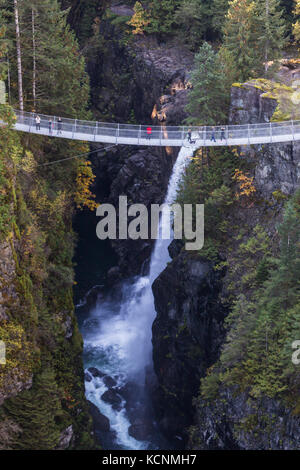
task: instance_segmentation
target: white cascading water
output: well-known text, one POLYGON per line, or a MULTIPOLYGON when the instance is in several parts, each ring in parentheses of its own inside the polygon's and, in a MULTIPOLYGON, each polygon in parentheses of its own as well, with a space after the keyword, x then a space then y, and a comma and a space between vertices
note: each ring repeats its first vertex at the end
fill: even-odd
MULTIPOLYGON (((84 359, 86 370, 91 366, 95 367, 116 380, 120 388, 130 380, 134 380, 143 383, 145 376, 145 367, 152 364, 152 325, 156 315, 152 290, 152 283, 165 268, 170 259, 168 248, 171 240, 157 239, 151 259, 149 275, 144 277, 140 277, 133 282, 124 282, 121 287, 122 295, 116 300, 111 296, 105 300, 99 301, 96 307, 90 313, 88 319, 83 322, 82 331, 84 339, 84 359)), ((95 404, 103 414, 109 418, 112 430, 116 432, 116 444, 119 448, 132 450, 149 448, 149 443, 136 440, 128 434, 129 423, 124 405, 120 411, 114 410, 110 404, 106 403, 101 399, 101 395, 108 389, 101 378, 90 377, 90 381, 86 381, 86 397, 95 404)), ((170 179, 165 203, 170 204, 175 202, 178 186, 193 150, 190 148, 182 147, 178 156, 170 179)), ((168 223, 167 218, 161 217, 159 232, 161 233, 163 223, 168 223)))

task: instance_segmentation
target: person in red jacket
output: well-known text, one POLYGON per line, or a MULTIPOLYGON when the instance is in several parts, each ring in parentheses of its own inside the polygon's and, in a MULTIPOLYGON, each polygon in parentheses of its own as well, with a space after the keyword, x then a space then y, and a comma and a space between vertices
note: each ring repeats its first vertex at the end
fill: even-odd
POLYGON ((147 138, 150 139, 152 134, 152 128, 151 127, 147 127, 147 138))

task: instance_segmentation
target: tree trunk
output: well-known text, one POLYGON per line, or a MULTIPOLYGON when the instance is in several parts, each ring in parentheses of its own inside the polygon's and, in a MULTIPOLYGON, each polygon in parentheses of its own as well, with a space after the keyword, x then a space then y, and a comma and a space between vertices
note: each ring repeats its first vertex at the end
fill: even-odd
POLYGON ((33 8, 32 9, 32 35, 33 55, 33 72, 32 83, 33 103, 33 110, 35 113, 36 109, 36 47, 35 28, 35 12, 33 8))
MULTIPOLYGON (((269 40, 267 35, 265 46, 265 74, 266 76, 268 71, 268 67, 269 45, 269 40)), ((267 30, 268 28, 267 34, 269 34, 270 27, 269 22, 270 21, 269 14, 269 0, 266 0, 266 5, 265 3, 266 9, 266 24, 267 30)))
POLYGON ((23 87, 22 67, 21 50, 20 30, 19 21, 19 17, 18 0, 14 0, 14 7, 15 21, 16 37, 17 59, 18 80, 18 84, 19 102, 20 111, 24 111, 23 87))

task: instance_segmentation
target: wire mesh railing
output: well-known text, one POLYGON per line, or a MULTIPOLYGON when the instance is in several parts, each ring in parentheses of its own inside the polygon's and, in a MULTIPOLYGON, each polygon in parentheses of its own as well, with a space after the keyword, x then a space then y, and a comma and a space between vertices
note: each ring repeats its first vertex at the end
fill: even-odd
POLYGON ((138 144, 145 144, 145 139, 160 145, 174 144, 181 145, 187 140, 191 142, 198 142, 202 145, 209 145, 218 142, 224 145, 232 145, 236 141, 244 141, 244 143, 281 141, 300 139, 300 121, 290 121, 236 125, 210 126, 164 126, 123 124, 88 121, 66 118, 60 118, 55 116, 23 112, 15 110, 18 130, 23 130, 28 132, 37 133, 41 132, 73 139, 92 141, 111 141, 138 144))

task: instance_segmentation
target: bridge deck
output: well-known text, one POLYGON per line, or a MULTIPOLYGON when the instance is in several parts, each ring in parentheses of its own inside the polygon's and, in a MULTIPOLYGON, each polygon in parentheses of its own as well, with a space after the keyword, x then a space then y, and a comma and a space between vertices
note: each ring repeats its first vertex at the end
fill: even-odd
POLYGON ((41 120, 39 128, 37 128, 34 114, 30 113, 15 111, 17 118, 15 130, 41 135, 91 142, 147 146, 169 146, 180 147, 188 143, 188 129, 192 130, 192 141, 197 147, 218 146, 232 146, 286 142, 300 140, 300 121, 289 121, 269 123, 261 123, 246 125, 236 125, 212 127, 162 126, 141 126, 136 125, 104 123, 84 121, 62 118, 62 123, 58 124, 58 117, 39 115, 41 120), (146 131, 151 127, 151 134, 150 139, 146 131), (213 134, 216 141, 212 138, 213 134), (51 119, 51 125, 48 124, 51 119))

